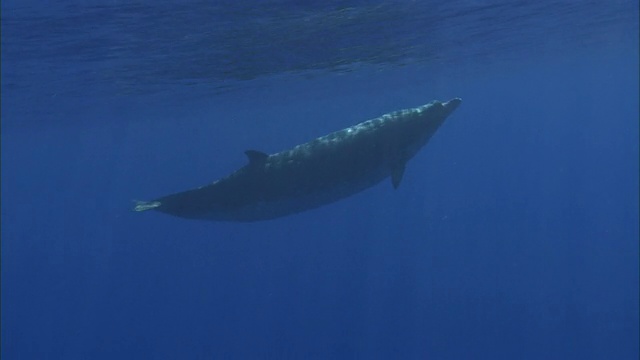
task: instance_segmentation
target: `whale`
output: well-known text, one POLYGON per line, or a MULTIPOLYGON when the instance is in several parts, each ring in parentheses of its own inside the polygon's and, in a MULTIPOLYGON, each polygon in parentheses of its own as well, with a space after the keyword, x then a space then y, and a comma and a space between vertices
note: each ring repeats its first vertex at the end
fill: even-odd
POLYGON ((186 219, 217 221, 250 222, 268 220, 298 213, 336 202, 369 188, 389 178, 394 189, 398 188, 402 180, 406 165, 431 138, 454 110, 462 103, 460 97, 444 102, 435 100, 418 107, 395 111, 315 139, 287 150, 270 154, 256 150, 246 150, 247 164, 229 175, 204 186, 160 197, 150 201, 137 201, 133 210, 139 212, 151 210, 186 219))

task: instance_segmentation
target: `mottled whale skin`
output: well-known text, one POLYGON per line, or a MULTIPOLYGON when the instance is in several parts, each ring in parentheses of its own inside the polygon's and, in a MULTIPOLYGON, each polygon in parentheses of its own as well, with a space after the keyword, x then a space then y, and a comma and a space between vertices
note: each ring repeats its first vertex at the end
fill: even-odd
POLYGON ((445 120, 461 104, 461 99, 455 98, 447 102, 434 101, 419 107, 393 112, 318 138, 285 151, 269 155, 255 150, 245 151, 250 163, 229 175, 206 186, 161 197, 150 202, 138 202, 134 211, 155 210, 178 217, 203 220, 248 222, 272 219, 319 207, 358 193, 390 177, 394 189, 399 186, 407 162, 424 146, 445 120))

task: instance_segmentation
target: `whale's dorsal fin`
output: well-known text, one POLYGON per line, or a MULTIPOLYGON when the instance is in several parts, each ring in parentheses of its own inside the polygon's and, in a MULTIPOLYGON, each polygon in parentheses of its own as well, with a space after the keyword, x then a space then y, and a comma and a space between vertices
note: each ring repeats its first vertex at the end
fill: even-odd
POLYGON ((405 168, 405 163, 400 163, 392 169, 391 176, 392 184, 395 190, 398 188, 402 179, 405 168))
POLYGON ((247 156, 249 160, 249 164, 252 165, 261 165, 265 163, 269 155, 265 153, 255 150, 246 150, 245 153, 247 156))

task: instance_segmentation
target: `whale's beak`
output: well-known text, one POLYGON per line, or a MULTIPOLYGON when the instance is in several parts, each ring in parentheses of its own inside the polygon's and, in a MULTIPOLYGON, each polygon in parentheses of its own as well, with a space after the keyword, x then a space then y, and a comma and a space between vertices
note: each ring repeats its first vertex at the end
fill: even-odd
POLYGON ((462 101, 461 98, 455 98, 453 99, 452 99, 447 102, 443 103, 444 108, 446 109, 447 115, 451 113, 460 105, 462 101))

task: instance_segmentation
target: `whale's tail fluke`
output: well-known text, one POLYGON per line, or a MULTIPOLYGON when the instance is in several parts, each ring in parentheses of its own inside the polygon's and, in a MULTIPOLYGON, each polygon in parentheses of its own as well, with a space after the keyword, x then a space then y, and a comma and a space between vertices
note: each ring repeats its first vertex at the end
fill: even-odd
POLYGON ((135 201, 135 205, 133 209, 133 211, 140 212, 149 210, 157 208, 161 206, 161 203, 158 201, 152 201, 148 202, 144 201, 135 201))

